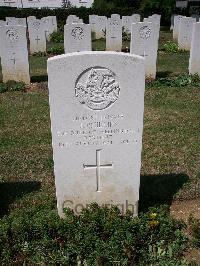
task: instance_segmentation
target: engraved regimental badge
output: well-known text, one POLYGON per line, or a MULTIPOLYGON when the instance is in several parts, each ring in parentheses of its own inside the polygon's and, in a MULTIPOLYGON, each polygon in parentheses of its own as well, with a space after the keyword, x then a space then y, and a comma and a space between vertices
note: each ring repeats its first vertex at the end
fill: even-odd
POLYGON ((10 42, 14 42, 18 41, 19 37, 19 35, 17 31, 18 30, 13 29, 9 29, 6 33, 6 35, 10 42))
POLYGON ((144 26, 140 28, 139 33, 141 38, 144 39, 148 39, 151 35, 151 30, 148 26, 144 26))
POLYGON ((75 95, 81 104, 82 104, 93 110, 102 110, 107 108, 113 104, 118 100, 120 92, 120 88, 115 73, 110 70, 106 68, 98 67, 93 67, 83 72, 79 77, 76 83, 75 88, 75 95))

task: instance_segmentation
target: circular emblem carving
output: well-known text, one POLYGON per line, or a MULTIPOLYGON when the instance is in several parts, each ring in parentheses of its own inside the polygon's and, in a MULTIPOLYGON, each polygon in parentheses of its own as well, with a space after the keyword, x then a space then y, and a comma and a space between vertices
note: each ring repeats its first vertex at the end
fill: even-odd
POLYGON ((15 42, 19 39, 19 35, 17 31, 14 29, 9 29, 6 33, 6 35, 11 42, 15 42))
POLYGON ((144 26, 140 28, 139 33, 141 38, 144 39, 148 39, 151 35, 151 30, 148 26, 144 26))
POLYGON ((120 88, 115 73, 110 70, 106 68, 98 67, 93 67, 83 72, 79 77, 75 85, 75 95, 81 104, 82 104, 93 110, 102 110, 107 108, 113 104, 118 100, 120 92, 120 88))
POLYGON ((83 39, 84 35, 84 31, 83 28, 79 27, 75 27, 72 31, 71 33, 72 37, 76 40, 80 40, 83 39))
POLYGON ((38 21, 34 21, 33 24, 33 26, 35 30, 39 30, 40 28, 40 22, 38 21))

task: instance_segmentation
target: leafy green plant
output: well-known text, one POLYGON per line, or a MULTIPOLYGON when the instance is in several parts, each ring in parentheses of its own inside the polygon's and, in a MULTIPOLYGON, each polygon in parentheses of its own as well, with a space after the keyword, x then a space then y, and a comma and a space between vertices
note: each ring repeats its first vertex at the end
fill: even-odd
POLYGON ((32 56, 39 57, 43 57, 47 55, 47 53, 45 52, 39 52, 32 54, 32 56))
POLYGON ((48 49, 47 53, 51 55, 57 55, 64 54, 64 47, 60 45, 61 46, 55 46, 48 49))
POLYGON ((6 83, 0 83, 0 93, 2 93, 10 91, 21 91, 25 89, 25 84, 21 82, 11 81, 10 81, 6 83))
POLYGON ((176 53, 180 50, 178 48, 178 44, 175 43, 170 41, 167 41, 163 46, 164 51, 170 53, 176 53))
POLYGON ((131 34, 127 33, 124 28, 123 26, 122 31, 122 37, 123 41, 130 41, 131 39, 131 34))
POLYGON ((64 33, 60 31, 56 32, 53 32, 50 36, 50 41, 56 43, 64 43, 64 33))
POLYGON ((131 213, 127 213, 123 217, 117 207, 113 207, 109 209, 105 207, 100 207, 96 204, 92 204, 88 208, 83 210, 80 216, 76 216, 71 210, 65 208, 65 219, 60 219, 54 210, 51 210, 46 207, 39 209, 35 207, 31 207, 27 210, 21 210, 17 213, 11 215, 0 220, 0 262, 4 265, 40 264, 45 265, 77 265, 78 261, 80 265, 112 265, 116 264, 121 265, 181 265, 182 255, 187 245, 187 238, 183 235, 182 230, 185 226, 184 224, 171 218, 165 209, 150 209, 148 213, 142 214, 137 218, 132 217, 131 213), (163 264, 166 263, 170 262, 172 264, 163 264))
POLYGON ((200 78, 197 74, 193 75, 186 74, 182 74, 177 77, 173 78, 160 78, 148 84, 148 86, 153 87, 151 86, 160 87, 183 87, 191 85, 191 86, 196 87, 200 87, 200 78))

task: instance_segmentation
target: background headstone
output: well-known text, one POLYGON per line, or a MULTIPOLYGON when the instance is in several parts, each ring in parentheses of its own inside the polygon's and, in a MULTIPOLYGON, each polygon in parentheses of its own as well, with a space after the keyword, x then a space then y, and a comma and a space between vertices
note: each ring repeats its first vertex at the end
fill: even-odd
POLYGON ((66 20, 66 24, 77 23, 83 23, 83 20, 78 17, 75 15, 69 15, 66 20))
POLYGON ((64 28, 64 41, 65 53, 79 52, 82 51, 90 51, 92 50, 91 31, 91 26, 87 24, 81 23, 76 23, 78 24, 72 23, 70 24, 66 24, 64 28))
POLYGON ((180 50, 184 50, 189 51, 191 46, 192 32, 193 28, 193 24, 196 23, 196 19, 195 18, 187 17, 183 17, 180 22, 179 26, 178 41, 179 48, 180 50))
POLYGON ((4 26, 1 30, 2 34, 1 35, 2 53, 1 62, 2 66, 3 82, 6 82, 10 80, 19 81, 29 84, 30 82, 29 70, 28 53, 27 46, 26 27, 20 26, 4 26))
POLYGON ((63 217, 63 208, 73 208, 76 214, 82 207, 96 201, 100 205, 105 204, 109 206, 115 204, 131 210, 136 216, 139 194, 142 141, 145 81, 144 76, 144 59, 134 55, 111 52, 81 52, 52 58, 48 60, 48 73, 53 150, 54 166, 58 212, 63 217))
POLYGON ((92 32, 94 32, 95 36, 95 39, 98 39, 105 38, 105 34, 107 22, 107 17, 103 16, 92 15, 89 17, 89 21, 91 26, 92 32))
POLYGON ((54 31, 54 24, 53 26, 51 17, 44 17, 40 20, 43 22, 45 30, 46 40, 49 41, 50 41, 50 36, 54 31))
POLYGON ((175 15, 174 17, 174 21, 173 34, 173 38, 174 40, 178 40, 179 28, 180 20, 184 17, 180 15, 175 15))
POLYGON ((130 52, 133 54, 139 55, 144 57, 145 59, 145 69, 146 77, 151 79, 155 79, 156 75, 157 52, 158 48, 159 28, 155 23, 149 22, 138 22, 140 23, 136 23, 132 24, 131 41, 130 48, 130 52))
POLYGON ((28 26, 29 35, 30 45, 30 53, 32 54, 40 52, 46 52, 46 39, 44 23, 40 20, 38 19, 33 20, 29 21, 28 26))
POLYGON ((189 65, 189 73, 192 74, 196 74, 200 75, 200 22, 193 24, 192 39, 190 54, 189 65))
POLYGON ((121 51, 122 47, 122 21, 121 19, 109 18, 107 22, 106 31, 106 50, 109 51, 121 51))

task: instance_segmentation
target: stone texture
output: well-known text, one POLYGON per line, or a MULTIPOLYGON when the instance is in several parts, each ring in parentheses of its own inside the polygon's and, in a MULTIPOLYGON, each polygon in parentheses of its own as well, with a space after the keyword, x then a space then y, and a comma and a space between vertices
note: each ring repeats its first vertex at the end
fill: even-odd
POLYGON ((70 24, 66 24, 64 28, 64 41, 65 53, 79 52, 82 51, 91 51, 92 49, 91 30, 91 26, 87 24, 79 23, 72 23, 70 24))
POLYGON ((189 73, 192 74, 196 74, 200 75, 200 40, 200 22, 193 24, 192 39, 190 54, 189 65, 189 73))
POLYGON ((1 59, 3 79, 3 82, 6 82, 10 80, 21 81, 22 81, 28 84, 30 83, 29 68, 26 33, 26 27, 20 26, 3 26, 5 27, 1 27, 1 42, 2 46, 1 47, 2 55, 1 59))
POLYGON ((29 37, 30 43, 30 53, 32 54, 40 52, 46 52, 46 37, 45 33, 46 33, 45 29, 44 24, 41 20, 37 19, 33 20, 30 20, 28 24, 29 37))
POLYGON ((118 205, 121 209, 129 204, 129 208, 136 216, 139 196, 142 140, 145 83, 144 74, 144 58, 133 55, 113 52, 82 52, 54 57, 48 60, 48 73, 53 150, 54 166, 58 212, 63 217, 63 208, 70 207, 78 214, 81 208, 93 202, 109 206, 113 204, 118 205))
POLYGON ((121 51, 122 47, 122 20, 120 19, 109 18, 107 22, 106 31, 106 51, 121 51))
POLYGON ((159 28, 155 23, 149 22, 142 22, 133 24, 132 25, 131 41, 130 48, 130 52, 137 55, 144 56, 145 58, 145 67, 146 77, 150 79, 155 79, 156 75, 157 50, 158 50, 159 28))
POLYGON ((193 24, 196 23, 196 19, 191 17, 183 17, 180 22, 179 27, 178 42, 179 48, 180 50, 184 50, 189 51, 191 47, 191 42, 192 34, 193 24))

